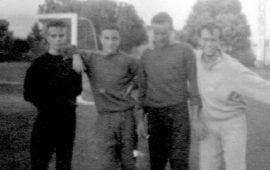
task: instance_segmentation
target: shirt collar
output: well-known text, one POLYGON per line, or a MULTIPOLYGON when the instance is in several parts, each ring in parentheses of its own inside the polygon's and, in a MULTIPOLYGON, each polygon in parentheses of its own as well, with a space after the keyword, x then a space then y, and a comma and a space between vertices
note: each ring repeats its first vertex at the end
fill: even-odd
POLYGON ((108 59, 113 57, 119 54, 120 52, 120 50, 118 50, 114 52, 109 54, 103 54, 104 57, 108 59))
POLYGON ((171 46, 176 45, 174 44, 179 44, 179 41, 174 40, 170 40, 168 44, 161 48, 156 48, 154 44, 149 46, 149 49, 153 49, 151 50, 156 49, 162 49, 162 50, 171 46))
POLYGON ((205 57, 204 59, 203 53, 201 50, 201 60, 206 69, 211 70, 212 70, 214 66, 215 66, 219 63, 221 62, 224 57, 224 53, 221 51, 218 53, 216 57, 212 59, 208 59, 208 61, 205 57))
POLYGON ((52 54, 48 52, 48 53, 52 60, 59 61, 63 60, 63 56, 60 54, 52 54))

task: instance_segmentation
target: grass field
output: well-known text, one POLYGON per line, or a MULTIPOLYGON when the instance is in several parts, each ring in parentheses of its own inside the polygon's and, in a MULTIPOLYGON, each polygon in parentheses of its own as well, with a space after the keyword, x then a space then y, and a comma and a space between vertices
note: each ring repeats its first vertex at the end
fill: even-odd
MULTIPOLYGON (((30 136, 34 119, 35 119, 36 111, 32 105, 23 101, 22 94, 22 84, 25 71, 29 64, 15 63, 8 63, 0 64, 0 80, 2 83, 0 86, 0 142, 0 170, 29 170, 29 152, 30 136)), ((247 162, 248 170, 270 170, 270 107, 255 101, 249 100, 250 105, 248 109, 248 135, 247 158, 247 162)), ((73 170, 95 170, 96 156, 95 140, 93 137, 94 125, 96 114, 94 106, 79 106, 77 112, 77 131, 74 150, 73 163, 73 170)), ((192 143, 191 170, 197 170, 197 151, 197 141, 193 140, 192 143)), ((270 72, 263 70, 256 70, 266 78, 270 79, 270 72)), ((50 166, 50 170, 54 170, 54 158, 50 166)))

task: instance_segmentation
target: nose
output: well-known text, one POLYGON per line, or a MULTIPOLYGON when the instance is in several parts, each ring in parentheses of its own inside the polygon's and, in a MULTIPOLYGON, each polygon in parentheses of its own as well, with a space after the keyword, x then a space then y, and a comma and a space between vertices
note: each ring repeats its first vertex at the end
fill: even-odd
POLYGON ((61 39, 59 38, 61 37, 57 36, 54 38, 58 41, 61 39))
POLYGON ((159 41, 163 40, 163 36, 161 35, 156 35, 155 38, 158 42, 159 41))
POLYGON ((111 47, 115 45, 116 43, 116 41, 114 40, 109 40, 108 43, 109 46, 111 47))
POLYGON ((209 41, 209 40, 205 42, 205 45, 209 47, 212 46, 213 42, 212 44, 212 41, 209 41))

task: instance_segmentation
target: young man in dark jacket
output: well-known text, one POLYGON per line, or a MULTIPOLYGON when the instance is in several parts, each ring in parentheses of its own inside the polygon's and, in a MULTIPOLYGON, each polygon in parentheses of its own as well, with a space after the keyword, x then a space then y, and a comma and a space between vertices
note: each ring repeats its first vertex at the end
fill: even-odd
POLYGON ((48 23, 46 31, 46 37, 49 47, 47 52, 36 59, 27 71, 24 84, 24 96, 25 100, 30 102, 38 109, 38 114, 33 128, 31 142, 31 160, 32 170, 45 170, 48 168, 48 164, 54 152, 56 153, 56 166, 57 170, 70 170, 71 168, 72 153, 75 134, 76 122, 76 117, 75 113, 76 105, 76 97, 80 94, 82 89, 81 80, 81 75, 72 70, 72 59, 62 54, 62 52, 67 43, 66 38, 67 29, 65 23, 58 21, 53 21, 48 23))

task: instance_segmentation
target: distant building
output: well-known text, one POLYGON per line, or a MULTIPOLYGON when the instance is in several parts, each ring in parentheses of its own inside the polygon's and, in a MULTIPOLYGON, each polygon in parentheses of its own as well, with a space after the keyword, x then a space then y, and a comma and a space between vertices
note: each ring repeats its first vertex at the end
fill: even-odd
POLYGON ((259 0, 259 7, 258 30, 259 32, 257 40, 257 44, 253 44, 253 48, 259 61, 263 62, 263 64, 268 65, 270 64, 270 0, 259 0))

